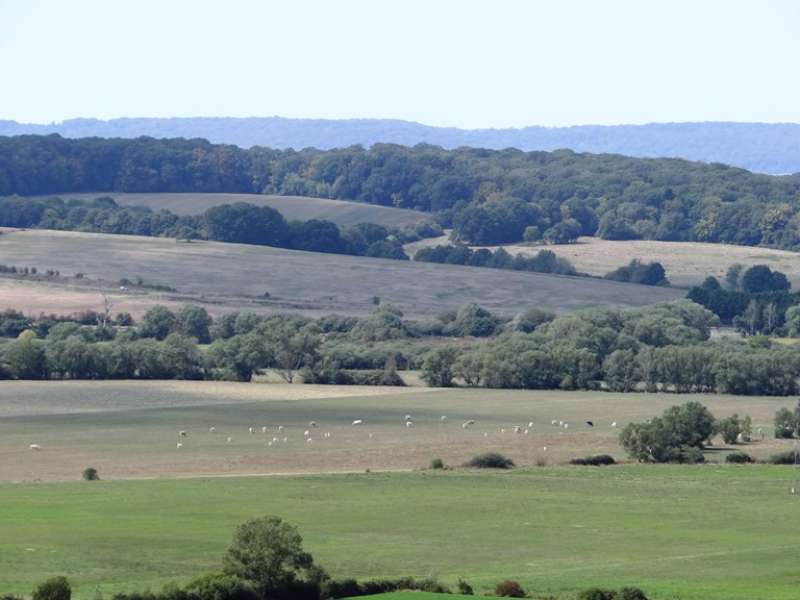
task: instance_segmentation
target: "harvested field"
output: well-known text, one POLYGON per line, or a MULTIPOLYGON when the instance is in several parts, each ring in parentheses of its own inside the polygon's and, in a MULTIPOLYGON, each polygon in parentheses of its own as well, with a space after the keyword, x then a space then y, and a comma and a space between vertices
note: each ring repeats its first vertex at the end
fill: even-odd
MULTIPOLYGON (((259 246, 206 242, 178 243, 173 239, 37 230, 16 230, 0 234, 0 255, 6 264, 58 270, 65 275, 81 270, 89 280, 102 280, 122 306, 128 297, 135 298, 134 317, 155 303, 201 303, 216 313, 231 310, 364 314, 374 310, 373 296, 396 305, 413 318, 435 315, 445 309, 474 301, 494 312, 509 315, 534 306, 565 312, 592 306, 638 306, 682 297, 682 291, 590 279, 296 251, 259 246), (115 282, 124 277, 175 288, 176 292, 133 291, 121 292, 115 282)), ((0 307, 33 310, 60 304, 33 294, 28 305, 19 301, 31 289, 25 280, 11 279, 26 288, 25 292, 14 291, 15 282, 0 287, 0 307)), ((67 286, 65 294, 76 308, 81 304, 75 290, 87 293, 85 308, 98 309, 99 292, 95 284, 84 287, 67 286)), ((58 294, 50 284, 43 293, 58 294)))

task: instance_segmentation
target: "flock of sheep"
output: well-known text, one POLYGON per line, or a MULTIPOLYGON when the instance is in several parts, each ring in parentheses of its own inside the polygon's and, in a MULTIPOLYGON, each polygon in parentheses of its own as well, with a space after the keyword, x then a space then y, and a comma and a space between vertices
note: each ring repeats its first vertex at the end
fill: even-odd
MULTIPOLYGON (((534 422, 530 421, 526 425, 514 425, 500 428, 500 434, 510 433, 528 435, 534 427, 534 422)), ((274 429, 280 435, 274 435, 266 441, 268 446, 288 443, 289 438, 285 433, 285 425, 277 425, 274 429)), ((313 444, 314 438, 313 431, 319 428, 319 424, 315 421, 310 421, 303 433, 303 438, 307 444, 313 444)), ((188 437, 188 432, 184 430, 179 430, 176 445, 177 450, 183 448, 184 444, 182 440, 188 437)), ((552 419, 549 425, 569 430, 570 424, 562 420, 552 419)), ((406 414, 402 423, 405 428, 409 429, 414 427, 414 421, 411 415, 406 414)), ((465 430, 475 426, 476 420, 470 419, 461 423, 461 428, 465 430)), ((365 419, 356 419, 351 422, 351 427, 359 427, 365 424, 365 419)), ((42 449, 41 444, 31 443, 28 448, 38 451, 42 449)), ((325 431, 322 435, 322 439, 330 439, 333 434, 329 431, 325 431)), ((249 434, 254 436, 257 432, 257 428, 251 426, 247 429, 249 434)), ((268 434, 271 429, 263 425, 260 429, 262 434, 268 434)), ((446 415, 442 415, 438 421, 444 425, 448 419, 446 415)), ((233 436, 226 436, 226 443, 233 443, 233 436)), ((213 434, 217 432, 216 427, 212 426, 207 429, 213 434)), ((595 424, 591 421, 585 421, 586 425, 593 428, 595 424)), ((611 428, 617 428, 617 422, 611 422, 611 428)), ((374 433, 369 432, 368 439, 374 439, 374 433)), ((489 433, 484 431, 483 436, 488 437, 489 433)), ((547 445, 542 449, 547 452, 547 445)))

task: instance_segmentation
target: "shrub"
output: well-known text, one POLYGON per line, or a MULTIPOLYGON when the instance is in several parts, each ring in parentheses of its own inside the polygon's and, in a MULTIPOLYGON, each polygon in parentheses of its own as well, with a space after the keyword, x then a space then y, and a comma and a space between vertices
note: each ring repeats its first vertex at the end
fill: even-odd
POLYGON ((781 408, 776 413, 774 417, 774 436, 777 438, 792 438, 797 430, 797 418, 793 412, 787 408, 781 408))
POLYGON ((578 596, 579 600, 616 600, 617 596, 616 591, 597 588, 591 588, 581 592, 578 596))
POLYGON ((465 581, 460 578, 458 579, 457 588, 459 595, 474 595, 474 591, 471 585, 470 585, 465 581))
POLYGON ((789 464, 793 465, 795 462, 795 451, 786 451, 774 454, 769 457, 768 462, 772 464, 785 465, 789 464))
POLYGON ((495 596, 501 597, 524 598, 526 595, 525 591, 517 581, 510 580, 506 580, 497 584, 495 591, 495 596))
POLYGON ((71 596, 71 587, 67 579, 61 575, 48 579, 36 587, 32 595, 33 600, 70 600, 71 596))
POLYGON ((190 592, 192 597, 197 600, 257 600, 257 596, 251 586, 244 581, 236 577, 217 573, 211 573, 199 577, 190 582, 185 588, 185 592, 190 592))
POLYGON ((82 478, 87 481, 98 481, 100 478, 97 469, 91 467, 87 467, 82 474, 82 478))
POLYGON ((705 463, 705 457, 703 453, 699 448, 693 447, 684 447, 677 452, 672 462, 675 462, 683 464, 698 464, 705 463))
POLYGON ((498 453, 491 452, 476 456, 466 463, 464 466, 476 468, 484 468, 507 469, 514 467, 514 462, 510 459, 498 453))
POLYGON ((625 587, 620 590, 619 596, 619 600, 648 600, 644 592, 640 588, 632 587, 625 587))
POLYGON ((569 461, 571 465, 599 466, 602 466, 615 464, 615 460, 612 456, 605 454, 599 455, 591 455, 584 458, 576 458, 569 461))
POLYGON ((434 470, 439 470, 444 469, 444 462, 439 458, 435 458, 431 461, 430 468, 434 470))
POLYGON ((737 464, 742 464, 755 462, 749 454, 742 452, 734 452, 726 455, 725 459, 726 463, 737 464))

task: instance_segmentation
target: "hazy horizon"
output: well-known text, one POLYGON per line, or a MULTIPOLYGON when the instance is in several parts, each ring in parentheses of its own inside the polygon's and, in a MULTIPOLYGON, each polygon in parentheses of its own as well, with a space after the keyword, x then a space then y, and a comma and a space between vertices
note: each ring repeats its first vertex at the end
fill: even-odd
POLYGON ((0 103, 0 118, 27 123, 52 123, 74 118, 162 118, 204 115, 242 118, 253 115, 330 119, 400 119, 438 127, 487 128, 699 122, 800 123, 800 81, 791 75, 800 52, 800 4, 787 0, 725 0, 655 2, 570 0, 556 4, 509 1, 491 6, 478 2, 444 0, 431 4, 418 0, 397 4, 353 0, 331 3, 310 0, 288 3, 241 0, 220 4, 204 1, 84 2, 73 5, 41 0, 22 3, 0 0, 0 59, 7 91, 0 103))

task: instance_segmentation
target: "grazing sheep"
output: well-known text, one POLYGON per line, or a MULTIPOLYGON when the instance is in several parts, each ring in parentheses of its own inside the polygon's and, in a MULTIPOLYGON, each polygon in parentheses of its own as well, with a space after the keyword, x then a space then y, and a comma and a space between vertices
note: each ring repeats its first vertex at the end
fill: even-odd
POLYGON ((183 447, 183 444, 181 442, 177 442, 176 446, 178 450, 179 449, 183 447))
POLYGON ((34 450, 41 450, 41 446, 38 444, 30 444, 29 447, 29 449, 34 450))
POLYGON ((533 428, 534 426, 534 422, 532 421, 531 420, 528 424, 528 428, 533 428))
POLYGON ((248 430, 250 434, 254 434, 255 433, 255 429, 253 427, 249 427, 248 430))
POLYGON ((355 420, 354 420, 351 425, 354 426, 362 425, 363 424, 363 420, 359 419, 355 420))
POLYGON ((514 426, 513 429, 514 433, 519 434, 521 431, 521 427, 519 426, 514 426))
POLYGON ((216 428, 214 426, 210 426, 212 427, 209 427, 209 432, 212 433, 216 432, 216 428))
POLYGON ((615 421, 611 423, 611 427, 614 428, 618 427, 617 426, 617 422, 615 421))
POLYGON ((404 418, 405 421, 411 421, 412 418, 411 415, 406 414, 404 418))
POLYGON ((283 443, 287 443, 288 439, 287 437, 284 437, 282 441, 283 443))
POLYGON ((313 428, 317 428, 318 426, 318 424, 314 421, 310 421, 309 423, 309 427, 313 428))
POLYGON ((468 420, 462 424, 462 428, 465 429, 475 424, 475 421, 473 420, 468 420))
POLYGON ((406 428, 410 428, 414 426, 414 424, 411 420, 405 422, 405 424, 406 428))
POLYGON ((500 429, 501 434, 504 434, 505 433, 505 429, 503 428, 500 429))
POLYGON ((324 438, 326 438, 326 439, 331 437, 331 433, 329 432, 325 432, 324 434, 324 438))
POLYGON ((552 419, 554 420, 551 420, 551 425, 555 426, 557 424, 557 420, 556 419, 552 419))
POLYGON ((523 433, 525 434, 523 435, 527 435, 529 434, 529 430, 527 429, 525 429, 523 433))
POLYGON ((262 426, 261 430, 263 434, 264 433, 267 433, 268 428, 266 426, 262 426))
POLYGON ((444 415, 443 414, 440 418, 441 422, 445 422, 447 421, 447 417, 444 415))
POLYGON ((231 443, 232 441, 232 437, 228 436, 226 440, 227 443, 231 443))
POLYGON ((304 432, 304 436, 307 437, 309 437, 311 435, 309 430, 305 430, 304 432))
POLYGON ((275 443, 279 442, 279 438, 277 437, 273 437, 271 441, 274 443, 275 443))
POLYGON ((544 449, 542 450, 546 452, 548 448, 549 447, 545 446, 542 448, 544 449))
POLYGON ((563 424, 564 429, 568 429, 569 425, 568 423, 564 423, 564 426, 563 424))
POLYGON ((560 427, 563 427, 564 423, 564 421, 560 420, 559 419, 558 423, 560 427))
POLYGON ((179 432, 179 436, 182 437, 187 437, 187 432, 183 430, 182 430, 180 431, 179 432))
POLYGON ((279 432, 284 430, 284 426, 279 424, 278 429, 279 432))
POLYGON ((313 443, 313 439, 310 437, 305 441, 310 444, 311 443, 313 443))

